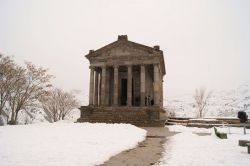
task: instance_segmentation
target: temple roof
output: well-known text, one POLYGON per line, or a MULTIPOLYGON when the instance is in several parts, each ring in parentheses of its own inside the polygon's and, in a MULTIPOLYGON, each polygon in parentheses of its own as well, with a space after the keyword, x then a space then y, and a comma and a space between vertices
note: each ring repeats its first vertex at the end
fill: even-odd
POLYGON ((89 54, 85 55, 88 58, 93 55, 101 52, 106 51, 115 47, 121 44, 130 44, 134 46, 135 47, 146 50, 150 51, 154 51, 163 52, 159 49, 161 48, 157 45, 153 47, 151 47, 144 45, 134 42, 128 40, 127 35, 119 35, 118 38, 118 40, 107 45, 96 50, 89 50, 89 54))
POLYGON ((102 54, 118 47, 123 46, 129 46, 135 48, 139 50, 141 50, 150 54, 155 54, 162 56, 163 62, 161 62, 163 67, 163 72, 165 75, 165 65, 164 61, 163 52, 158 45, 151 47, 134 42, 128 40, 128 39, 127 35, 119 35, 118 38, 118 40, 111 43, 107 45, 96 50, 89 50, 89 54, 85 55, 85 57, 89 60, 93 58, 101 56, 101 54, 102 54))

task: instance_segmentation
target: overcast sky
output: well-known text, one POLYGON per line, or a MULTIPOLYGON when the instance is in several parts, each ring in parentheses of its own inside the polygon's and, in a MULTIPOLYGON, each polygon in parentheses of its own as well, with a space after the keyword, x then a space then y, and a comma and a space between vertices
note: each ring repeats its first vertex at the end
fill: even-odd
POLYGON ((79 0, 0 0, 0 53, 7 55, 14 55, 17 62, 21 64, 25 60, 50 69, 50 73, 57 77, 53 82, 56 86, 67 90, 78 89, 87 97, 89 85, 89 64, 85 56, 90 49, 97 49, 116 40, 118 35, 127 34, 129 40, 150 46, 159 45, 164 52, 166 67, 166 75, 164 79, 165 98, 183 93, 194 92, 195 88, 202 86, 215 90, 236 88, 240 84, 250 82, 250 0, 141 0, 91 0, 87 1, 79 0))

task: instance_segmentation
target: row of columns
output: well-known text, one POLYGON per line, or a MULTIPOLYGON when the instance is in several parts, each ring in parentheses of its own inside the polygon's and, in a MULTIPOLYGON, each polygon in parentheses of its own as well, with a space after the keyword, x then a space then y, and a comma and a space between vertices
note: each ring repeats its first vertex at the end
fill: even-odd
MULTIPOLYGON (((106 93, 107 83, 107 77, 106 66, 102 66, 101 72, 97 70, 96 70, 92 67, 90 67, 90 79, 89 100, 89 105, 102 106, 106 106, 108 105, 106 93), (99 86, 98 84, 99 81, 99 86)), ((154 89, 154 105, 159 105, 160 95, 160 91, 161 87, 160 83, 159 66, 158 64, 154 64, 154 81, 153 85, 154 89)), ((145 84, 146 77, 145 72, 145 65, 141 65, 140 68, 140 98, 140 102, 141 106, 145 106, 145 91, 146 93, 145 84)), ((132 67, 130 64, 127 68, 127 106, 132 106, 132 67)), ((113 93, 113 104, 114 106, 118 106, 118 85, 119 79, 118 75, 119 71, 119 66, 115 65, 114 68, 114 78, 113 83, 114 81, 113 88, 114 86, 113 93)))

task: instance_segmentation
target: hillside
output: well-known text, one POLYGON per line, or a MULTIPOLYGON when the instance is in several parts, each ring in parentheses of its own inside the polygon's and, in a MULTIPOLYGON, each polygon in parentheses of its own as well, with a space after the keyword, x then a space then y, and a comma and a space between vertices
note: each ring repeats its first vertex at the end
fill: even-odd
MULTIPOLYGON (((213 91, 206 110, 205 117, 236 117, 238 111, 246 111, 250 118, 250 84, 244 84, 233 90, 213 91)), ((170 115, 180 117, 189 117, 193 118, 197 117, 197 110, 193 96, 193 94, 186 94, 172 98, 167 99, 166 102, 165 108, 170 115)), ((18 120, 19 124, 26 124, 44 122, 48 122, 47 116, 42 109, 34 110, 36 109, 28 111, 30 112, 21 111, 18 120)), ((75 120, 80 117, 80 111, 76 108, 72 113, 70 117, 66 119, 73 121, 77 121, 75 120)), ((3 116, 2 119, 6 125, 6 120, 3 116)))
MULTIPOLYGON (((219 91, 213 91, 206 110, 205 117, 213 117, 217 116, 222 117, 236 117, 238 111, 246 111, 249 116, 250 116, 250 85, 248 84, 244 84, 233 90, 219 91)), ((174 116, 183 117, 193 117, 193 118, 197 117, 197 110, 193 96, 193 94, 185 94, 185 95, 175 97, 173 98, 167 99, 165 108, 168 110, 168 113, 174 116)))

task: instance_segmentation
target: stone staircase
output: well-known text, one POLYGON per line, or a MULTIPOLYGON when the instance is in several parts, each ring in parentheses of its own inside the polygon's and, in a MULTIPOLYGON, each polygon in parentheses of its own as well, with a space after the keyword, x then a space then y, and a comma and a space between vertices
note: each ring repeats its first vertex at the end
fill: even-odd
POLYGON ((183 118, 173 117, 169 117, 166 122, 166 125, 180 125, 187 126, 188 120, 188 118, 183 118))
MULTIPOLYGON (((208 128, 221 126, 225 125, 224 126, 238 127, 242 126, 238 118, 207 118, 199 119, 187 118, 173 117, 169 117, 166 122, 166 125, 181 125, 189 127, 193 127, 208 128)), ((248 120, 248 125, 250 125, 250 120, 248 120)))
POLYGON ((106 109, 91 109, 89 110, 85 109, 85 111, 81 111, 81 116, 77 121, 77 122, 81 122, 100 123, 127 123, 132 124, 136 126, 140 126, 147 127, 147 126, 154 127, 161 127, 165 126, 165 120, 155 119, 150 117, 147 111, 138 109, 139 110, 132 110, 126 109, 128 110, 121 109, 123 110, 115 109, 108 110, 106 109))

